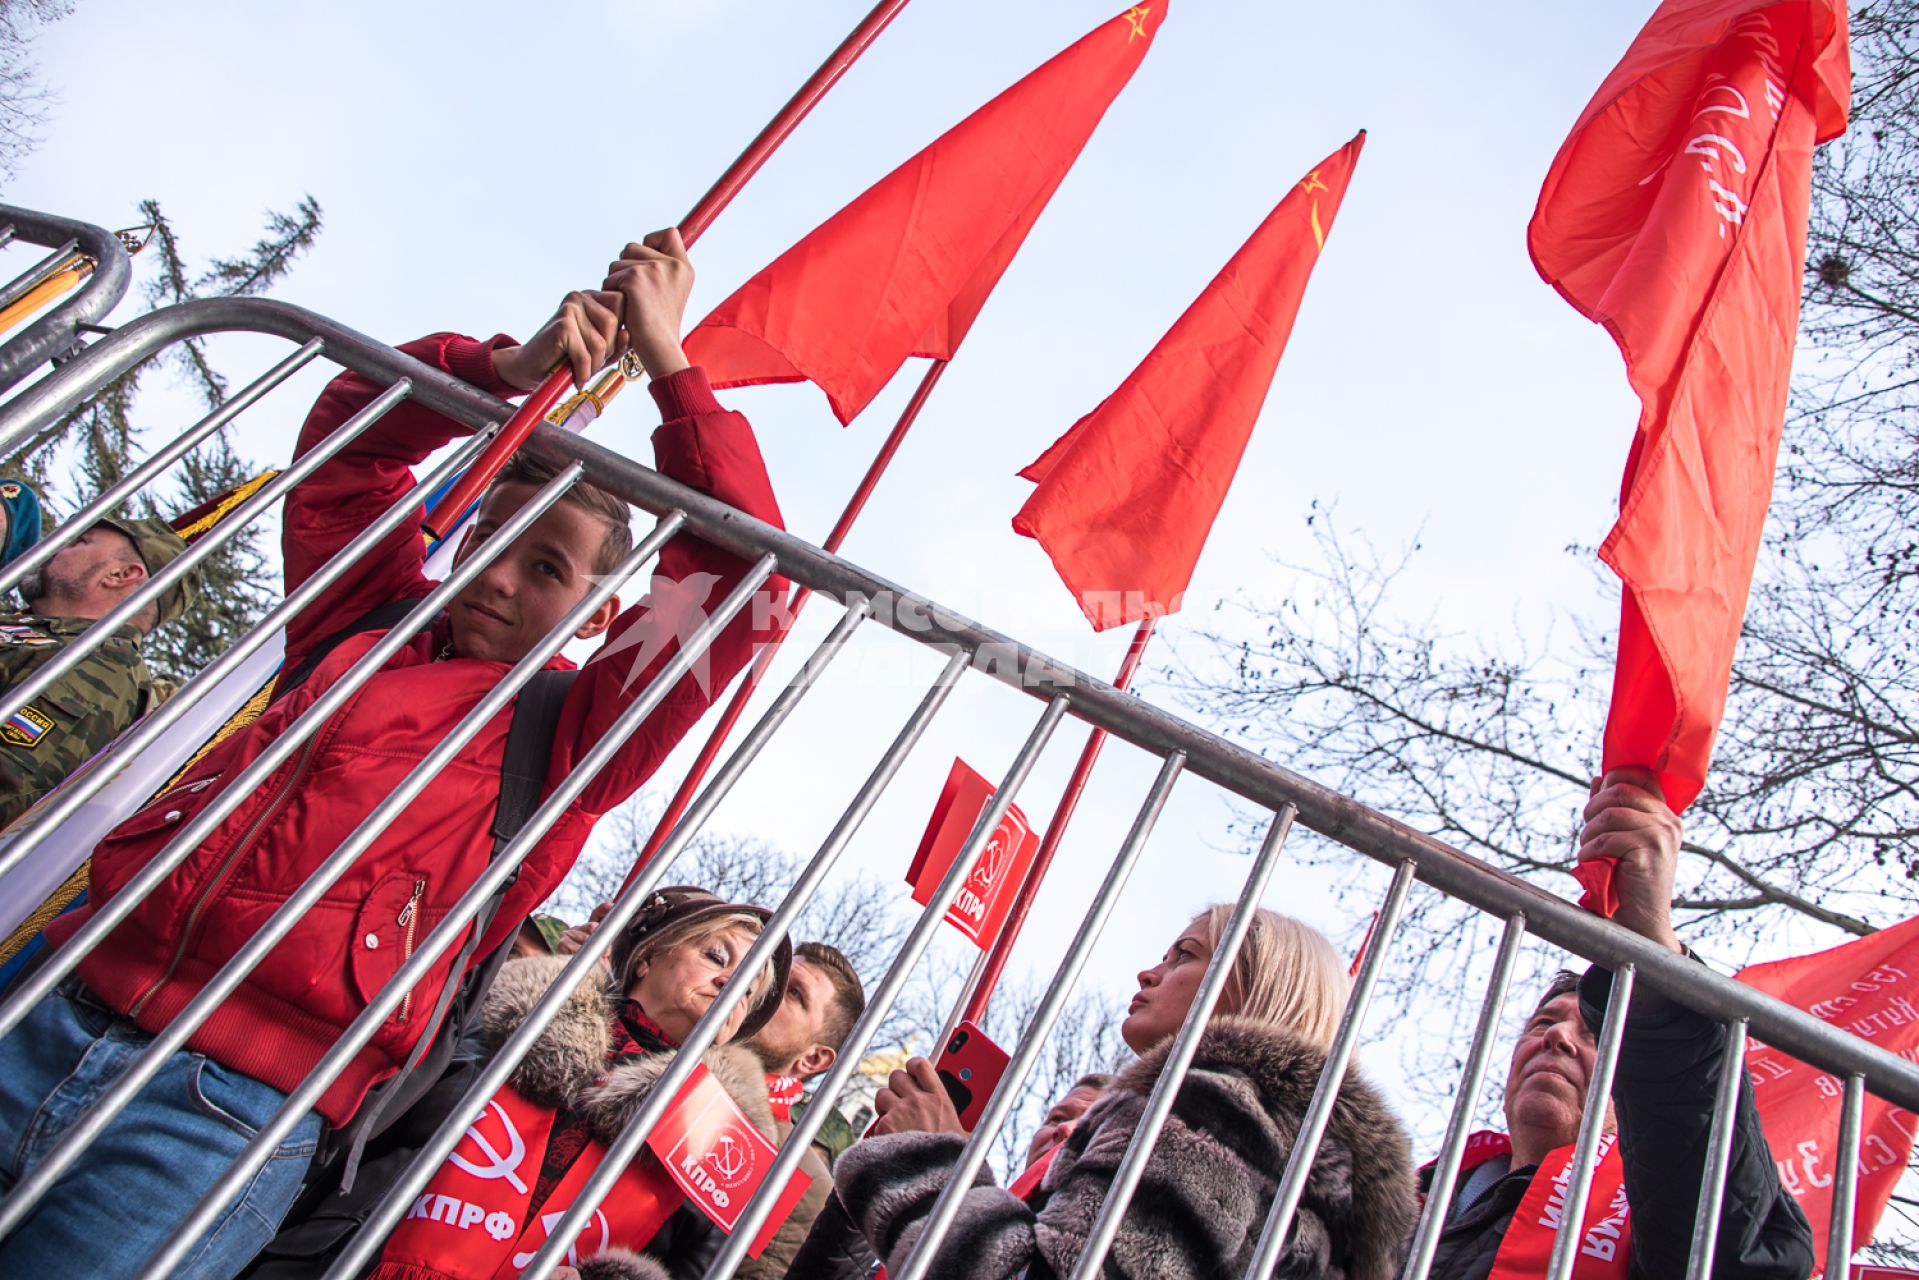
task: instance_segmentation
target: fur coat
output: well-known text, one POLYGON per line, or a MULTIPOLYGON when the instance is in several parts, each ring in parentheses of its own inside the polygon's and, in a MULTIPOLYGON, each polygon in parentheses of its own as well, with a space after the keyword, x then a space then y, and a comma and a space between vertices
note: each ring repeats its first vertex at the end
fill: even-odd
MULTIPOLYGON (((1104 1267, 1106 1275, 1172 1280, 1242 1275, 1248 1267, 1326 1055, 1268 1023, 1220 1017, 1205 1032, 1104 1267)), ((998 1280, 1020 1274, 1065 1276, 1072 1271, 1165 1062, 1169 1045, 1161 1045, 1130 1066, 1085 1116, 1056 1159, 1033 1203, 1021 1203, 982 1174, 966 1196, 934 1270, 944 1280, 998 1280)), ((1350 1072, 1341 1091, 1275 1275, 1280 1280, 1393 1280, 1417 1212, 1406 1133, 1369 1085, 1350 1072)), ((835 1162, 835 1195, 889 1269, 897 1272, 914 1245, 963 1143, 956 1134, 901 1133, 863 1140, 835 1162)))
MULTIPOLYGON (((585 1117, 594 1138, 612 1144, 647 1098, 674 1058, 670 1053, 645 1053, 606 1068, 617 1001, 609 985, 589 980, 577 988, 510 1077, 510 1085, 527 1101, 556 1110, 570 1103, 585 1117)), ((610 1250, 581 1263, 582 1280, 671 1280, 677 1276, 702 1274, 717 1246, 718 1232, 689 1205, 682 1208, 641 1255, 624 1250, 610 1250)), ((513 1035, 562 970, 568 957, 531 957, 504 965, 479 1016, 478 1034, 489 1055, 513 1035)), ((709 1050, 702 1060, 749 1121, 771 1141, 778 1142, 762 1065, 745 1049, 727 1046, 709 1050)), ((650 1149, 643 1149, 640 1160, 656 1160, 650 1149)))

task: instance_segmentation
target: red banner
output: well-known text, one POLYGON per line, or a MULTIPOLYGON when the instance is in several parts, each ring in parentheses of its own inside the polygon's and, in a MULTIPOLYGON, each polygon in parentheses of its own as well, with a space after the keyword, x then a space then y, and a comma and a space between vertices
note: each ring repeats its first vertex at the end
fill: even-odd
MULTIPOLYGON (((646 1141, 687 1198, 723 1230, 731 1234, 777 1155, 777 1148, 753 1127, 703 1064, 699 1064, 663 1119, 651 1131, 646 1141)), ((757 1258, 804 1194, 812 1179, 797 1168, 747 1252, 757 1258)))
MULTIPOLYGON (((1737 978, 1892 1053, 1907 1055, 1919 1048, 1919 917, 1824 952, 1745 968, 1737 978)), ((1783 1185, 1792 1193, 1812 1224, 1816 1256, 1823 1266, 1830 1219, 1843 1082, 1756 1040, 1749 1047, 1748 1065, 1756 1101, 1783 1185)), ((1857 1247, 1869 1243, 1888 1199, 1907 1164, 1918 1119, 1912 1113, 1869 1095, 1865 1098, 1854 1236, 1857 1247)))
MULTIPOLYGON (((1683 811, 1703 788, 1773 483, 1797 323, 1814 143, 1844 131, 1849 81, 1845 5, 1837 0, 1664 0, 1572 129, 1545 179, 1527 238, 1536 268, 1573 306, 1613 334, 1642 407, 1625 467, 1618 520, 1599 551, 1623 582, 1620 639, 1603 755, 1604 766, 1653 768, 1674 811, 1683 811)), ((1580 870, 1592 908, 1611 915, 1610 862, 1593 862, 1580 870)))
MULTIPOLYGON (((1510 1221, 1487 1280, 1531 1280, 1545 1275, 1567 1202, 1577 1148, 1571 1144, 1546 1155, 1510 1221)), ((1623 1164, 1614 1134, 1603 1135, 1582 1224, 1584 1229, 1572 1272, 1573 1280, 1627 1280, 1630 1251, 1625 1247, 1630 1229, 1630 1212, 1623 1181, 1623 1164)))
MULTIPOLYGON (((989 949, 1004 925, 1014 899, 1033 862, 1040 840, 1017 805, 1010 806, 980 855, 961 892, 947 912, 946 920, 983 950, 989 949)), ((990 782, 956 758, 907 874, 914 902, 929 903, 995 792, 990 782)))

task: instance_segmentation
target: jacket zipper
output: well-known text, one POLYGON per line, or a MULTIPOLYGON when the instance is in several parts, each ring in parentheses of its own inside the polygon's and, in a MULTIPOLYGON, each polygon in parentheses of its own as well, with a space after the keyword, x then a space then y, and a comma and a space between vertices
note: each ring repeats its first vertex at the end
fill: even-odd
POLYGON ((212 880, 196 899, 172 956, 162 974, 134 1000, 128 1010, 128 1017, 137 1017, 157 992, 171 980, 182 960, 207 905, 242 856, 247 852, 262 829, 281 809, 306 770, 318 739, 317 733, 303 747, 294 768, 269 803, 249 826, 222 863, 212 880))
MULTIPOLYGON (((426 880, 416 880, 410 897, 398 914, 397 923, 403 928, 402 949, 400 963, 403 967, 413 955, 419 905, 427 886, 426 880)), ((409 989, 404 998, 399 1013, 399 1020, 404 1023, 410 1016, 413 1000, 413 992, 409 989)))

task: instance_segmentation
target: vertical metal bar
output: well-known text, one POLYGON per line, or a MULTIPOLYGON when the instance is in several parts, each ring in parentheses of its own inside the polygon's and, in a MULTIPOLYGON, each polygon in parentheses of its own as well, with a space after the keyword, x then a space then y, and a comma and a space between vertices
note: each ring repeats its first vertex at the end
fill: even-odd
POLYGON ((1721 1058, 1720 1071, 1695 1217, 1687 1276, 1687 1280, 1710 1280, 1734 1133, 1740 1086, 1746 1071, 1745 1059, 1748 1024, 1745 1019, 1736 1019, 1727 1026, 1726 1046, 1721 1058))
POLYGON ((1417 868, 1411 860, 1399 863, 1375 924, 1371 944, 1367 947, 1354 988, 1349 996, 1331 1048, 1316 1085, 1248 1272, 1249 1280, 1268 1280, 1276 1267, 1353 1056, 1371 997, 1384 966, 1417 868))
MULTIPOLYGON (((451 949, 492 896, 516 875, 521 863, 590 782, 615 755, 685 673, 669 666, 630 704, 539 807, 523 829, 477 879, 324 1056, 172 1236, 170 1243, 147 1263, 149 1274, 170 1274, 301 1119, 442 954, 451 949)), ((679 526, 679 520, 666 520, 553 629, 555 635, 570 636, 595 610, 648 561, 679 526)), ((794 683, 808 690, 869 610, 851 610, 794 683)), ((707 634, 715 636, 738 611, 721 607, 707 634)), ((708 637, 695 636, 680 650, 684 655, 704 652, 708 637)), ((461 975, 450 973, 448 980, 456 983, 461 975)))
POLYGON ((1013 1058, 947 1179, 915 1246, 896 1280, 924 1280, 932 1273, 938 1249, 955 1220, 977 1172, 1008 1116, 1114 907, 1186 763, 1183 752, 1168 756, 1039 1006, 1016 1047, 1013 1058))
MULTIPOLYGON (((523 1270, 525 1274, 544 1275, 560 1262, 563 1251, 590 1224, 591 1218, 622 1173, 639 1155, 641 1145, 671 1106, 749 988, 745 981, 729 982, 675 1052, 673 1059, 558 1221, 548 1226, 545 1243, 523 1270)), ((964 656, 956 654, 881 762, 837 822, 833 831, 763 928, 736 971, 750 976, 767 965, 819 888, 847 842, 858 829, 964 668, 964 656)), ((768 1176, 754 1195, 776 1199, 785 1182, 768 1176)))
POLYGON ((1068 696, 1056 693, 1038 719, 946 875, 919 916, 896 957, 869 998, 867 1008, 842 1045, 838 1059, 819 1084, 808 1107, 781 1148, 758 1193, 753 1197, 707 1273, 708 1277, 729 1277, 770 1215, 778 1190, 787 1184, 898 997, 912 969, 924 953, 989 840, 1067 710, 1068 696))
POLYGON ((1864 1080, 1862 1076, 1852 1075, 1846 1079, 1837 1148, 1834 1157, 1835 1167, 1825 1275, 1831 1277, 1847 1277, 1852 1253, 1863 1114, 1864 1080))
MULTIPOLYGON (((236 535, 239 531, 371 426, 409 394, 412 384, 402 379, 240 505, 215 527, 95 622, 75 640, 23 682, 0 694, 0 722, 4 722, 79 664, 115 632, 236 535)), ((18 860, 9 850, 0 856, 0 877, 18 860)))
POLYGON ((33 267, 15 278, 0 290, 0 309, 9 306, 23 297, 35 287, 63 269, 78 246, 77 239, 69 239, 33 267))
MULTIPOLYGON (((357 564, 362 555, 412 519, 419 504, 411 492, 401 498, 259 621, 246 635, 135 726, 123 740, 114 758, 123 762, 153 743, 297 615, 357 564)), ((121 772, 107 763, 67 786, 34 826, 15 837, 16 856, 23 859, 61 829, 62 825, 121 772)), ((15 988, 7 1008, 29 1009, 52 990, 92 948, 98 935, 90 925, 15 988)), ((492 427, 478 435, 434 470, 419 487, 430 489, 464 467, 498 428, 492 427)), ((144 880, 130 883, 121 895, 136 903, 145 897, 144 880)), ((116 908, 110 904, 101 911, 112 915, 108 927, 131 908, 116 908)))
POLYGON ((15 239, 17 232, 15 227, 10 223, 0 227, 0 248, 4 248, 15 239))
MULTIPOLYGON (((628 882, 650 861, 685 810, 770 667, 778 651, 813 592, 802 585, 795 590, 782 628, 761 650, 658 819, 631 873, 628 882)), ((949 362, 941 359, 934 360, 820 548, 828 553, 837 553, 851 528, 905 438, 949 362)))
POLYGON ((1298 812, 1290 803, 1275 816, 1195 996, 1099 1212, 1090 1230, 1070 1280, 1091 1280, 1099 1274, 1192 1061, 1273 872, 1298 812))
POLYGON ((49 536, 0 571, 0 594, 11 589, 28 575, 41 568, 56 553, 133 494, 144 488, 154 477, 321 353, 323 343, 316 337, 278 363, 192 427, 182 433, 93 500, 71 515, 49 536))
MULTIPOLYGON (((519 689, 571 637, 564 631, 547 636, 506 674, 414 768, 397 788, 381 799, 344 842, 286 900, 168 1024, 33 1169, 18 1182, 0 1205, 0 1237, 10 1232, 185 1042, 306 912, 485 724, 507 706, 519 689)), ((557 474, 466 561, 470 566, 492 548, 496 557, 553 505, 578 478, 582 469, 576 462, 557 474)), ((183 833, 161 855, 186 842, 183 833)), ((359 665, 372 667, 371 652, 359 665)))
MULTIPOLYGON (((465 1107, 491 1097, 503 1084, 590 969, 637 912, 645 896, 743 774, 809 686, 813 667, 809 664, 785 690, 728 761, 674 837, 651 878, 633 893, 621 895, 582 949, 574 955, 514 1033, 492 1054, 453 1112, 415 1156, 376 1207, 368 1221, 326 1273, 330 1277, 355 1277, 367 1264, 423 1186, 465 1134, 465 1107)), ((746 605, 778 565, 771 553, 761 557, 693 638, 700 648, 746 605)), ((654 680, 643 697, 668 690, 690 669, 691 653, 699 650, 689 641, 654 680)))
POLYGON ((1502 1012, 1525 933, 1525 917, 1517 914, 1508 917, 1469 1052, 1467 1066, 1458 1090, 1402 1280, 1426 1280, 1447 1215, 1478 1096, 1483 1087, 1502 1012))
MULTIPOLYGON (((1003 926, 990 949, 983 954, 982 966, 963 1004, 965 1019, 980 1022, 1061 842, 1066 833, 1107 736, 1104 730, 1094 726, 1050 819, 1032 863, 1017 890, 1003 926)), ((1138 624, 1112 685, 1122 692, 1130 687, 1156 626, 1156 618, 1148 616, 1138 624)))
POLYGON ((1614 968, 1610 997, 1598 1040, 1594 1066, 1589 1082, 1560 1229, 1557 1233, 1545 1280, 1571 1280, 1584 1232, 1584 1219, 1596 1167, 1598 1146, 1603 1133, 1612 1082, 1623 1037, 1636 971, 1628 962, 1614 968))

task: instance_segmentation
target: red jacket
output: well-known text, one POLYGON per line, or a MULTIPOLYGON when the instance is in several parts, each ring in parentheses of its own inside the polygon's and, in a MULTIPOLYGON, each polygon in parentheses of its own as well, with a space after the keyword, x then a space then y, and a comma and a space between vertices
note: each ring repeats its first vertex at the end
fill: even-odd
MULTIPOLYGON (((164 1028, 309 874, 507 672, 508 664, 449 656, 445 616, 405 645, 198 847, 77 970, 90 989, 151 1032, 164 1028)), ((190 1039, 189 1047, 281 1090, 292 1090, 487 865, 509 711, 484 727, 190 1039)), ((598 817, 638 789, 774 629, 771 611, 754 602, 713 643, 704 687, 697 668, 681 681, 530 854, 475 956, 476 963, 552 892, 572 866, 598 817)), ((410 469, 464 429, 407 400, 315 472, 287 498, 283 544, 287 589, 292 590, 415 483, 410 469)), ((116 827, 93 852, 90 904, 47 927, 55 944, 65 941, 286 727, 328 689, 380 636, 370 631, 339 644, 301 685, 215 749, 176 787, 116 827)), ((665 422, 652 437, 660 471, 772 524, 781 518, 747 419, 717 405, 702 370, 693 368, 651 384, 665 422)), ((620 615, 606 634, 611 647, 636 628, 663 626, 667 636, 638 678, 627 679, 645 643, 595 655, 571 689, 558 726, 548 789, 580 760, 679 646, 644 602, 620 615)), ((428 592, 419 532, 404 526, 288 627, 286 665, 380 604, 428 592)), ((416 1040, 453 963, 454 947, 322 1096, 316 1109, 336 1126, 351 1117, 371 1084, 397 1070, 416 1040)), ((706 603, 713 607, 742 578, 746 561, 684 535, 664 548, 654 573, 681 582, 701 572, 719 577, 706 603)), ((401 349, 479 386, 505 393, 492 374, 489 343, 437 334, 401 349)), ((307 451, 380 390, 355 374, 334 378, 308 415, 298 446, 307 451)), ((777 577, 762 592, 785 589, 777 577)))

